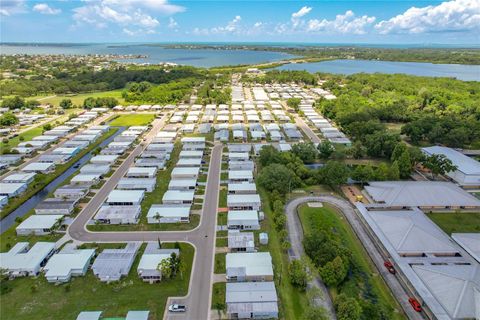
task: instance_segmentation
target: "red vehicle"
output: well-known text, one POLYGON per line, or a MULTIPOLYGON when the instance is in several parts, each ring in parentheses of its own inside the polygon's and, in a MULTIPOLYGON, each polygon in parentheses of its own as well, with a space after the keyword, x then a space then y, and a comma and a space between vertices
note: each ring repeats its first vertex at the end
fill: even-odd
POLYGON ((417 299, 413 298, 415 297, 410 297, 409 300, 408 300, 412 307, 415 311, 420 312, 422 311, 422 308, 420 304, 417 299))
POLYGON ((390 261, 386 261, 385 260, 384 265, 391 274, 395 274, 396 272, 396 271, 393 265, 390 261))

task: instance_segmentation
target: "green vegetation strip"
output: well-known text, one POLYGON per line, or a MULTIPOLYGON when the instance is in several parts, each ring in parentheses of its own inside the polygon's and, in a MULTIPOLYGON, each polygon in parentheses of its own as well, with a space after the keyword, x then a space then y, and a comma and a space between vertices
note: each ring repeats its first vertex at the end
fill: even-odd
POLYGON ((330 293, 334 300, 339 294, 343 294, 358 301, 362 309, 361 319, 374 319, 380 316, 379 311, 383 312, 389 319, 405 319, 400 307, 392 295, 389 289, 379 274, 362 245, 345 219, 340 213, 333 208, 327 205, 321 208, 311 208, 306 205, 301 205, 298 211, 302 226, 304 230, 305 236, 310 235, 315 236, 322 232, 326 232, 336 241, 341 241, 341 243, 346 249, 351 260, 351 267, 344 281, 335 287, 329 287, 330 293))
MULTIPOLYGON (((0 319, 28 320, 63 319, 75 319, 80 312, 96 310, 103 311, 102 316, 106 317, 125 316, 129 310, 149 310, 151 319, 162 319, 168 296, 182 296, 187 294, 194 252, 194 248, 189 244, 180 243, 180 257, 185 265, 185 271, 182 276, 178 274, 174 279, 164 280, 160 283, 152 284, 144 283, 138 276, 136 270, 145 245, 141 249, 127 277, 115 282, 108 284, 100 282, 89 269, 86 276, 73 278, 69 283, 60 285, 49 284, 43 275, 37 278, 27 277, 9 281, 2 278, 2 297, 0 301, 0 319)), ((162 244, 162 248, 174 248, 174 243, 162 244)), ((101 245, 96 253, 101 252, 105 246, 101 245)))
POLYGON ((435 213, 428 213, 427 216, 431 219, 445 232, 450 235, 451 233, 460 232, 471 232, 476 233, 480 232, 480 212, 464 212, 460 213, 456 212, 452 213, 444 212, 437 212, 435 213))
POLYGON ((37 174, 34 179, 34 180, 28 187, 26 191, 20 197, 16 197, 10 200, 8 204, 4 207, 0 214, 0 218, 4 218, 26 201, 39 192, 52 181, 65 172, 69 168, 77 161, 89 152, 96 148, 100 143, 108 138, 114 134, 118 129, 116 128, 112 128, 107 132, 102 135, 99 139, 80 152, 74 157, 66 163, 62 164, 56 166, 54 172, 49 174, 37 174))
POLYGON ((226 307, 225 301, 226 291, 226 283, 222 282, 223 283, 215 283, 213 284, 212 293, 212 301, 211 308, 213 309, 220 310, 224 310, 226 307))
POLYGON ((109 123, 109 125, 114 126, 136 126, 147 125, 151 123, 154 119, 155 118, 155 114, 147 113, 149 114, 142 114, 138 113, 140 114, 122 114, 118 116, 116 116, 114 120, 109 123))
POLYGON ((222 274, 226 273, 226 253, 217 253, 216 255, 215 253, 214 269, 214 273, 217 274, 222 274))

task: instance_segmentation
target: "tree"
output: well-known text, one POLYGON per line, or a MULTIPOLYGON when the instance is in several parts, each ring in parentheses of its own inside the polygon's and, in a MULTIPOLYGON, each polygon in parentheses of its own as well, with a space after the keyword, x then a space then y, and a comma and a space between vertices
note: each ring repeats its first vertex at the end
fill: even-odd
POLYGON ((329 140, 324 140, 324 142, 319 143, 317 147, 319 153, 319 157, 322 159, 328 159, 332 154, 335 150, 335 149, 333 145, 329 140))
POLYGON ((25 107, 25 100, 22 98, 18 96, 15 96, 15 97, 3 99, 1 106, 4 108, 13 109, 19 109, 25 107))
POLYGON ((258 183, 268 191, 272 191, 277 190, 280 194, 284 195, 292 189, 297 187, 301 185, 300 179, 289 169, 285 166, 280 164, 271 164, 262 169, 258 177, 258 183))
POLYGON ((441 154, 433 154, 427 157, 426 157, 422 163, 424 167, 428 168, 431 172, 432 176, 432 178, 435 178, 435 176, 442 175, 449 172, 455 171, 457 168, 456 166, 452 164, 451 160, 446 157, 445 155, 441 154))
POLYGON ((291 243, 288 241, 287 240, 283 240, 281 243, 281 247, 284 252, 287 252, 291 247, 291 243))
POLYGON ((300 260, 295 259, 290 262, 288 269, 289 277, 290 277, 290 281, 294 286, 298 288, 302 291, 305 291, 307 286, 308 276, 305 264, 300 260))
POLYGON ((71 108, 73 104, 71 100, 72 99, 62 99, 60 102, 59 106, 63 109, 69 109, 71 108))
POLYGON ((301 103, 301 99, 299 98, 289 98, 287 101, 287 105, 291 108, 298 112, 300 103, 301 103))
POLYGON ((167 259, 162 259, 158 266, 157 265, 157 270, 159 270, 161 272, 162 278, 166 278, 167 279, 171 278, 172 274, 172 269, 171 267, 170 258, 165 258, 167 259))
POLYGON ((259 153, 259 161, 262 166, 266 166, 275 163, 280 163, 281 161, 281 155, 279 151, 274 147, 271 145, 267 145, 262 147, 259 153))
POLYGON ((403 153, 408 152, 408 149, 406 144, 404 143, 398 143, 395 147, 392 153, 390 160, 393 162, 399 159, 402 154, 403 156, 403 153))
POLYGON ((399 180, 400 176, 400 172, 398 164, 396 160, 389 168, 388 173, 388 179, 391 180, 399 180))
POLYGON ((18 118, 12 113, 10 112, 5 112, 0 118, 0 126, 12 126, 18 124, 19 122, 18 118))
POLYGON ((318 307, 311 305, 307 305, 302 317, 303 320, 325 320, 329 319, 327 312, 324 307, 318 307))
POLYGON ((413 169, 412 161, 411 160, 409 151, 406 148, 401 155, 395 160, 394 161, 395 164, 396 162, 399 170, 399 176, 404 179, 409 177, 413 169))
POLYGON ((346 183, 349 175, 349 169, 344 163, 335 161, 328 161, 325 165, 318 170, 318 178, 319 183, 326 184, 332 188, 346 183))
POLYGON ((362 185, 367 182, 370 181, 374 180, 375 174, 374 176, 374 171, 371 165, 360 165, 356 166, 351 175, 352 179, 356 181, 361 183, 362 185))
POLYGON ((339 285, 343 281, 347 275, 348 270, 348 266, 341 257, 338 256, 331 261, 327 262, 324 266, 319 269, 319 273, 322 279, 328 287, 335 287, 339 285))
POLYGON ((356 320, 360 319, 361 314, 362 310, 361 307, 356 299, 349 297, 348 298, 345 294, 341 294, 337 296, 334 302, 338 320, 356 320))
POLYGON ((360 141, 356 141, 350 149, 348 150, 352 157, 356 159, 359 159, 365 156, 366 152, 366 148, 364 147, 360 141))
POLYGON ((45 124, 43 127, 43 131, 45 131, 43 132, 48 131, 52 129, 52 125, 49 123, 45 124))
POLYGON ((302 163, 313 163, 315 160, 317 156, 317 150, 314 145, 313 143, 297 143, 292 146, 292 153, 296 155, 298 157, 304 162, 302 163))

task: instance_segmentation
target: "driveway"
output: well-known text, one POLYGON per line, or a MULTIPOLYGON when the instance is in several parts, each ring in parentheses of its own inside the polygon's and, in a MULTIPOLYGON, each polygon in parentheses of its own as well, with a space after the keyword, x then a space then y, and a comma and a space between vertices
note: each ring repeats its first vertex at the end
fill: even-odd
MULTIPOLYGON (((388 285, 395 298, 400 304, 403 310, 409 319, 419 320, 424 318, 418 313, 413 310, 408 301, 408 295, 401 285, 397 277, 389 273, 383 266, 385 259, 379 251, 367 232, 359 218, 353 206, 347 201, 341 198, 329 195, 323 195, 319 196, 307 196, 294 199, 288 202, 285 209, 287 215, 288 227, 293 252, 296 257, 300 257, 304 253, 302 244, 303 236, 303 230, 297 212, 297 208, 302 204, 310 202, 319 202, 326 203, 338 209, 345 217, 349 223, 377 268, 377 271, 388 285)), ((333 310, 331 300, 327 293, 323 296, 328 298, 323 301, 324 305, 328 307, 327 310, 333 310)), ((317 283, 323 292, 327 292, 325 286, 318 278, 317 283)))

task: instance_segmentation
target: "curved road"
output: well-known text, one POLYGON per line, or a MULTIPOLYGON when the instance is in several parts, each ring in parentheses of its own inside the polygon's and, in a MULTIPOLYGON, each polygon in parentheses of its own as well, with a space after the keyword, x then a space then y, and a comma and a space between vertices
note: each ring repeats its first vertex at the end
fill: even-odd
MULTIPOLYGON (((169 298, 168 303, 174 302, 187 305, 187 312, 182 314, 171 314, 166 312, 164 318, 181 319, 208 319, 210 310, 211 288, 211 282, 213 271, 214 251, 220 178, 223 144, 215 144, 211 153, 204 204, 199 226, 192 230, 186 231, 143 231, 121 232, 92 232, 87 230, 85 226, 101 205, 110 191, 114 188, 120 179, 133 162, 136 156, 140 154, 144 146, 138 145, 81 212, 67 230, 69 236, 75 240, 85 242, 107 242, 152 241, 187 242, 196 247, 187 297, 169 298)), ((162 126, 164 121, 158 121, 147 138, 147 143, 155 135, 158 128, 162 126)))
MULTIPOLYGON (((287 217, 287 222, 288 230, 291 242, 291 248, 295 258, 300 258, 304 253, 302 242, 303 238, 303 230, 297 212, 297 208, 302 204, 310 202, 319 202, 326 203, 338 209, 345 217, 368 253, 370 257, 376 266, 377 270, 381 275, 387 284, 409 319, 423 319, 421 315, 413 311, 408 301, 408 296, 396 277, 388 272, 383 266, 384 259, 371 239, 357 215, 352 205, 347 201, 341 198, 330 195, 322 195, 318 196, 308 196, 293 199, 287 203, 285 210, 287 217)), ((323 291, 324 295, 322 303, 332 315, 333 307, 332 302, 325 286, 320 279, 316 279, 316 285, 323 291)))

